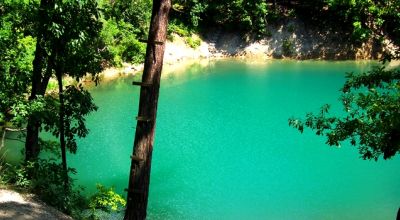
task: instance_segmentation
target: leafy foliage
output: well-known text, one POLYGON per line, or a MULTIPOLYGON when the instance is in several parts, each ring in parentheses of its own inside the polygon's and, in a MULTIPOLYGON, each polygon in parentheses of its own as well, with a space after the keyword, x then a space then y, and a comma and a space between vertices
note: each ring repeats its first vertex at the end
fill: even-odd
MULTIPOLYGON (((45 52, 41 58, 42 65, 46 67, 45 70, 38 69, 45 72, 38 75, 32 76, 32 86, 37 80, 44 81, 43 76, 50 73, 49 77, 56 72, 69 76, 78 80, 89 73, 92 73, 93 79, 97 82, 97 74, 102 68, 102 61, 107 51, 102 49, 103 43, 100 37, 100 31, 102 27, 99 18, 96 1, 93 0, 81 1, 54 0, 52 5, 41 5, 41 10, 45 10, 46 17, 37 17, 38 21, 34 20, 43 31, 37 39, 42 48, 45 52)), ((76 152, 76 147, 75 136, 81 137, 85 137, 88 132, 84 123, 84 116, 97 109, 89 93, 82 86, 74 87, 69 85, 63 93, 65 100, 65 118, 68 123, 62 125, 66 131, 67 143, 67 147, 72 152, 76 152)), ((18 105, 19 112, 14 111, 21 120, 28 117, 37 123, 42 125, 43 129, 52 133, 53 135, 58 136, 61 129, 60 125, 56 119, 60 117, 60 112, 61 104, 58 97, 50 95, 39 95, 32 93, 33 97, 24 109, 23 103, 18 105)))
POLYGON ((143 62, 146 50, 145 44, 139 42, 140 31, 131 24, 124 21, 118 21, 118 22, 114 19, 107 20, 103 20, 104 24, 104 27, 101 32, 101 36, 105 43, 107 48, 110 52, 113 58, 112 63, 115 65, 120 66, 122 62, 126 62, 139 63, 143 62))
POLYGON ((24 92, 25 94, 28 90, 29 82, 31 76, 33 56, 35 45, 35 39, 31 36, 26 36, 24 32, 30 32, 30 23, 26 21, 31 14, 28 5, 22 1, 8 2, 0 2, 0 86, 0 114, 4 120, 10 121, 13 120, 16 115, 11 114, 11 111, 17 112, 17 110, 26 104, 24 92))
POLYGON ((168 26, 168 38, 173 41, 173 34, 176 34, 181 37, 185 40, 186 44, 193 48, 196 48, 200 46, 201 42, 201 41, 195 34, 199 30, 195 27, 188 26, 181 22, 177 20, 172 20, 168 26))
MULTIPOLYGON (((28 163, 15 166, 6 164, 2 174, 2 181, 8 184, 12 184, 20 190, 32 192, 39 196, 40 199, 50 205, 66 213, 72 214, 73 216, 77 217, 83 208, 87 206, 85 198, 81 194, 82 188, 75 188, 71 177, 70 179, 70 184, 66 190, 63 185, 64 177, 62 167, 63 166, 54 159, 39 159, 41 160, 28 162, 28 163)), ((76 173, 74 169, 69 169, 69 172, 76 173)))
POLYGON ((298 129, 301 133, 307 127, 315 131, 317 135, 324 135, 327 139, 326 144, 333 146, 339 146, 341 142, 349 140, 352 146, 357 146, 361 155, 364 159, 372 159, 377 160, 382 154, 384 159, 388 159, 400 152, 400 70, 386 70, 384 66, 376 67, 369 72, 360 74, 350 73, 346 75, 347 80, 342 89, 341 101, 344 107, 345 115, 341 117, 335 116, 329 116, 329 105, 324 105, 318 114, 308 113, 305 120, 294 119, 294 118, 289 119, 289 124, 298 129))
POLYGON ((45 26, 50 32, 46 41, 49 45, 47 49, 49 54, 53 56, 50 65, 53 65, 53 68, 61 68, 67 75, 77 79, 80 79, 88 73, 96 74, 102 70, 101 64, 103 57, 103 43, 100 37, 100 33, 102 25, 99 19, 99 13, 97 8, 97 4, 95 0, 88 0, 81 2, 77 1, 57 0, 54 7, 48 10, 49 17, 52 22, 49 26, 45 26))
POLYGON ((126 205, 126 201, 118 194, 116 193, 112 187, 111 188, 107 188, 101 184, 97 184, 96 186, 98 192, 93 195, 90 199, 89 206, 92 209, 101 209, 108 212, 112 211, 116 211, 122 208, 126 205))
MULTIPOLYGON (((89 131, 85 125, 85 117, 91 112, 97 110, 90 93, 81 86, 75 86, 69 85, 64 92, 65 96, 65 115, 64 115, 66 123, 65 127, 66 143, 67 148, 71 153, 75 153, 77 149, 76 138, 85 138, 89 131)), ((30 115, 40 120, 43 130, 52 133, 55 137, 59 136, 59 130, 60 130, 58 121, 56 120, 59 116, 59 110, 60 104, 58 98, 53 96, 44 96, 46 97, 37 99, 37 103, 41 106, 34 109, 30 109, 30 115)))
POLYGON ((122 62, 140 63, 144 62, 144 58, 146 50, 146 45, 140 42, 139 39, 146 39, 147 31, 149 27, 150 21, 152 2, 151 0, 140 0, 134 1, 126 0, 118 1, 100 0, 99 5, 101 13, 101 19, 104 25, 101 31, 101 36, 111 54, 111 64, 117 66, 121 66, 122 62))
POLYGON ((282 42, 282 52, 284 56, 289 56, 293 55, 294 51, 294 44, 293 40, 289 39, 284 39, 282 42))
POLYGON ((185 41, 190 47, 195 48, 199 47, 201 43, 201 40, 199 38, 193 37, 187 37, 186 36, 185 41))
POLYGON ((31 170, 34 165, 34 163, 33 162, 29 162, 24 166, 15 166, 5 163, 2 166, 2 174, 1 178, 3 183, 6 184, 10 184, 10 183, 19 188, 28 188, 31 186, 32 182, 30 178, 28 178, 28 171, 31 170))
POLYGON ((341 22, 344 24, 348 24, 352 30, 353 39, 360 42, 364 41, 374 34, 379 34, 382 32, 390 33, 392 39, 398 39, 400 32, 399 26, 400 22, 400 15, 398 12, 400 9, 400 2, 395 0, 379 1, 354 1, 332 0, 324 0, 322 6, 326 5, 331 16, 335 17, 335 22, 341 22))
POLYGON ((99 0, 99 6, 106 21, 110 21, 114 20, 118 23, 126 23, 131 25, 134 29, 133 33, 134 33, 140 37, 143 37, 147 35, 147 31, 149 27, 149 23, 151 14, 152 2, 151 0, 137 0, 133 1, 127 0, 114 1, 106 0, 99 0))
POLYGON ((81 86, 76 87, 74 86, 67 86, 65 93, 65 113, 67 146, 67 147, 72 153, 76 153, 77 146, 75 136, 82 138, 86 136, 89 132, 85 125, 85 117, 91 112, 97 110, 97 107, 94 103, 90 93, 81 86))
MULTIPOLYGON (((69 184, 66 190, 63 183, 64 181, 64 175, 62 165, 54 159, 50 159, 46 160, 40 160, 36 163, 34 167, 35 169, 30 172, 32 176, 33 175, 31 188, 43 201, 52 206, 66 213, 80 212, 79 207, 86 201, 81 194, 82 189, 78 188, 74 188, 73 179, 69 176, 69 184)), ((69 168, 68 172, 72 174, 76 174, 75 169, 69 168)))
POLYGON ((183 0, 173 2, 175 3, 173 7, 175 9, 172 14, 172 20, 176 19, 182 22, 189 27, 195 27, 199 26, 203 27, 216 26, 237 31, 252 32, 258 37, 261 37, 265 35, 267 31, 267 20, 275 18, 276 10, 268 6, 266 1, 262 0, 251 1, 247 0, 241 0, 229 1, 225 0, 221 1, 199 0, 193 0, 189 1, 183 0))
POLYGON ((192 29, 191 29, 183 23, 176 20, 172 20, 168 26, 168 35, 170 35, 173 33, 174 33, 180 36, 184 37, 188 37, 192 35, 193 31, 192 29))

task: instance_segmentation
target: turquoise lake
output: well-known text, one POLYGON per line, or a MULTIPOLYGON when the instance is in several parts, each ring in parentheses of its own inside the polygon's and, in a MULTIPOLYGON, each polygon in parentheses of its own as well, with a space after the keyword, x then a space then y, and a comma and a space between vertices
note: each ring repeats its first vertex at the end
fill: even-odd
MULTIPOLYGON (((394 219, 400 206, 400 154, 391 160, 365 161, 361 159, 356 148, 346 144, 338 148, 325 145, 325 138, 316 136, 308 130, 303 134, 288 126, 288 117, 304 117, 307 112, 316 112, 324 103, 331 103, 333 112, 340 112, 339 91, 345 80, 343 73, 365 71, 371 68, 371 62, 269 61, 263 64, 247 64, 243 61, 211 61, 207 65, 194 64, 184 70, 165 76, 162 81, 157 120, 156 138, 154 147, 148 213, 149 219, 369 219, 394 219)), ((96 183, 115 187, 120 194, 127 186, 138 104, 139 88, 131 85, 133 78, 124 77, 98 86, 91 91, 99 110, 87 117, 87 124, 91 131, 87 138, 79 140, 78 154, 68 157, 69 166, 77 168, 77 182, 86 187, 89 192, 94 191, 96 183)))

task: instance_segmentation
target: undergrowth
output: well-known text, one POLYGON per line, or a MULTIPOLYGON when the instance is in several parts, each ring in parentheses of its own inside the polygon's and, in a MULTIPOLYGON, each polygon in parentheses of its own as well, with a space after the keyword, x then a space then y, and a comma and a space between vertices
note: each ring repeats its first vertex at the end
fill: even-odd
MULTIPOLYGON (((109 188, 97 183, 97 192, 89 197, 83 195, 84 188, 81 186, 75 186, 75 179, 70 177, 76 174, 76 170, 72 168, 68 168, 69 178, 69 184, 65 187, 62 165, 59 160, 58 155, 49 152, 52 156, 45 159, 39 159, 35 161, 30 161, 17 165, 12 165, 4 162, 3 158, 0 158, 0 185, 4 187, 11 188, 18 191, 26 193, 32 193, 38 196, 38 198, 47 204, 69 215, 75 219, 99 219, 98 210, 105 212, 117 212, 122 210, 126 203, 122 197, 114 191, 112 187, 109 188)), ((50 144, 50 146, 59 145, 55 141, 50 144)))

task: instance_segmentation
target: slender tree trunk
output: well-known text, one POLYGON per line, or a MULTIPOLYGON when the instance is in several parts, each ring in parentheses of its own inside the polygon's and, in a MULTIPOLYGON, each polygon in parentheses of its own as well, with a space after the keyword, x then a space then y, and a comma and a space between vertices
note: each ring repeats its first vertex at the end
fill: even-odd
POLYGON ((140 94, 139 111, 134 143, 133 150, 129 181, 127 205, 124 220, 132 220, 145 219, 148 199, 152 153, 154 139, 156 120, 156 116, 161 75, 167 30, 168 20, 168 16, 171 5, 171 0, 153 0, 153 4, 152 15, 149 33, 144 70, 142 78, 142 85, 140 94))
MULTIPOLYGON (((32 88, 29 100, 35 100, 38 95, 44 95, 46 90, 47 85, 52 72, 52 70, 48 67, 45 75, 43 78, 42 72, 45 65, 46 59, 46 53, 45 49, 42 45, 45 39, 45 23, 48 19, 46 11, 47 7, 48 8, 54 7, 54 0, 41 0, 38 13, 39 23, 35 55, 33 62, 32 83, 32 88)), ((40 150, 38 143, 39 137, 39 129, 41 125, 40 121, 34 116, 30 116, 28 119, 26 139, 25 146, 25 160, 27 161, 36 159, 38 157, 40 150)))
POLYGON ((65 112, 63 88, 62 77, 62 73, 60 70, 56 70, 56 74, 58 83, 59 91, 59 100, 60 104, 59 113, 59 135, 61 151, 62 160, 62 164, 64 179, 64 187, 66 191, 68 188, 68 174, 66 156, 66 152, 65 131, 65 112))
MULTIPOLYGON (((25 161, 34 160, 37 158, 40 152, 40 147, 38 143, 39 139, 39 129, 41 125, 40 121, 33 116, 30 116, 28 120, 27 129, 27 133, 25 145, 25 149, 26 153, 25 156, 25 161)), ((45 76, 42 79, 38 84, 32 84, 32 90, 31 95, 29 99, 32 100, 36 99, 37 94, 38 95, 43 96, 45 95, 46 90, 50 77, 52 73, 52 70, 48 65, 45 76)), ((39 77, 41 78, 41 73, 39 77)))
POLYGON ((31 116, 28 120, 25 147, 25 161, 35 160, 37 158, 40 151, 38 143, 39 137, 38 139, 39 134, 39 130, 40 124, 37 120, 32 117, 31 116))

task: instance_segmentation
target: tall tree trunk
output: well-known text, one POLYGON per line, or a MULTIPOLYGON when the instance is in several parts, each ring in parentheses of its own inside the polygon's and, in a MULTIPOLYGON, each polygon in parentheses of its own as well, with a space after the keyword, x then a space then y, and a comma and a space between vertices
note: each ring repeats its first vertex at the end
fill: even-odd
POLYGON ((168 20, 168 16, 171 5, 171 0, 153 0, 153 7, 146 54, 145 64, 142 79, 138 116, 133 151, 130 173, 128 190, 127 206, 124 219, 129 220, 145 219, 148 199, 152 153, 154 139, 156 120, 156 116, 161 75, 167 30, 168 20))
POLYGON ((62 71, 61 71, 57 69, 56 72, 59 90, 59 100, 60 104, 59 113, 59 135, 61 151, 62 160, 62 164, 64 181, 64 187, 66 191, 68 188, 68 174, 66 156, 66 152, 65 131, 65 112, 63 88, 62 77, 62 71))
MULTIPOLYGON (((45 23, 48 19, 48 16, 46 12, 48 8, 54 7, 54 0, 41 0, 38 13, 39 23, 36 47, 35 53, 35 57, 33 61, 32 84, 32 88, 29 100, 35 100, 37 97, 37 95, 44 95, 51 73, 51 69, 48 69, 45 78, 42 74, 47 55, 44 46, 43 48, 43 43, 45 36, 45 23)), ((25 145, 25 160, 27 161, 36 159, 40 151, 38 143, 39 137, 39 129, 41 125, 39 120, 34 116, 30 116, 28 119, 26 140, 25 145)))

